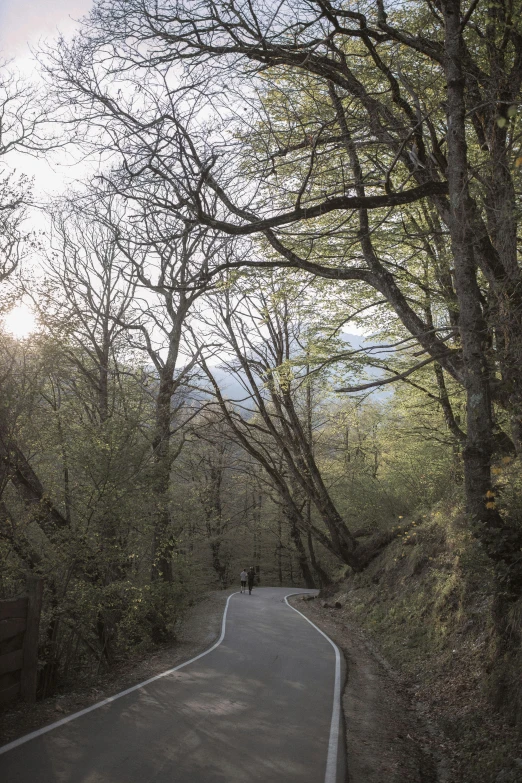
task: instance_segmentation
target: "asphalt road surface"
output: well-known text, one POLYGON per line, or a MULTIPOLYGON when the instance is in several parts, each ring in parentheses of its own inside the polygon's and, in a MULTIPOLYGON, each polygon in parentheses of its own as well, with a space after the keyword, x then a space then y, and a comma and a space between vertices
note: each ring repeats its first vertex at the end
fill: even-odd
POLYGON ((221 638, 210 651, 160 676, 53 725, 0 748, 0 783, 253 783, 341 783, 344 779, 344 749, 339 738, 340 656, 332 642, 283 600, 297 590, 287 588, 255 588, 252 594, 235 594, 229 598, 221 638))

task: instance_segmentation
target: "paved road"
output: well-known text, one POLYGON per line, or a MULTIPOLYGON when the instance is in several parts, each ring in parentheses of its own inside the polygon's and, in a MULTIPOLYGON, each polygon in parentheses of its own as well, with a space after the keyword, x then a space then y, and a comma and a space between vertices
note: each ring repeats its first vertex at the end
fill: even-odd
POLYGON ((235 594, 229 599, 224 639, 213 650, 190 664, 7 751, 0 754, 0 780, 4 783, 197 783, 340 783, 345 779, 341 747, 336 751, 337 720, 331 718, 334 703, 336 655, 333 645, 284 601, 284 596, 296 591, 280 588, 256 588, 252 594, 235 594))

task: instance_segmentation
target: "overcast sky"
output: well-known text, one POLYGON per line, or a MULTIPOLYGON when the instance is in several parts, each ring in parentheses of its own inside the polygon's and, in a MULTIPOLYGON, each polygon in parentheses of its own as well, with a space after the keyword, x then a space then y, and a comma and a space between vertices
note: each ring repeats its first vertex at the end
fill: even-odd
MULTIPOLYGON (((60 32, 67 36, 73 33, 77 26, 77 21, 88 12, 92 4, 92 0, 0 0, 0 60, 12 60, 17 68, 29 78, 33 77, 35 65, 29 47, 35 47, 40 40, 52 41, 60 32)), ((58 165, 60 160, 55 156, 54 162, 50 157, 41 156, 37 159, 31 156, 14 153, 9 155, 5 162, 9 167, 33 177, 35 181, 35 194, 37 198, 45 193, 56 192, 62 190, 65 182, 81 174, 75 167, 58 165)))
POLYGON ((74 30, 74 19, 78 19, 88 11, 92 4, 92 0, 0 0, 0 52, 3 58, 19 57, 24 58, 29 54, 29 46, 37 43, 40 38, 52 38, 56 35, 58 30, 66 35, 74 30))

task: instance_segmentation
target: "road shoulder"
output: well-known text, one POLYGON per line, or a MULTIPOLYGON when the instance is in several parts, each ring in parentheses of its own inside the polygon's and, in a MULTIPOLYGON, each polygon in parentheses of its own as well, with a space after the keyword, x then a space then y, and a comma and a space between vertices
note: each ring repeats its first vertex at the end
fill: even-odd
POLYGON ((343 709, 345 720, 349 783, 409 783, 435 783, 437 776, 438 739, 418 714, 410 699, 405 684, 370 647, 362 632, 339 615, 337 609, 325 608, 321 599, 309 600, 294 595, 289 601, 330 637, 343 651, 347 666, 347 674, 343 696, 343 709))

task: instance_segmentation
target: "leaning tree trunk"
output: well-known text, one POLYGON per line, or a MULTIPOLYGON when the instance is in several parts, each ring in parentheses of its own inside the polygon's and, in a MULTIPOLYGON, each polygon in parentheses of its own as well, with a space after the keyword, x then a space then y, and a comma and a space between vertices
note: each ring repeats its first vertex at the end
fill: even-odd
POLYGON ((296 411, 291 390, 286 391, 280 398, 276 390, 271 387, 272 398, 287 437, 280 438, 283 454, 296 486, 300 487, 305 497, 313 503, 320 515, 328 531, 334 553, 344 562, 352 566, 356 571, 361 569, 356 550, 357 543, 331 498, 313 454, 313 445, 296 411))
POLYGON ((284 514, 288 523, 290 536, 296 550, 300 570, 304 581, 307 588, 315 588, 316 586, 308 560, 306 550, 302 541, 300 531, 298 526, 298 522, 292 508, 284 507, 284 514))

